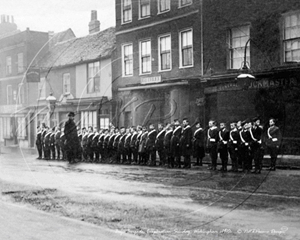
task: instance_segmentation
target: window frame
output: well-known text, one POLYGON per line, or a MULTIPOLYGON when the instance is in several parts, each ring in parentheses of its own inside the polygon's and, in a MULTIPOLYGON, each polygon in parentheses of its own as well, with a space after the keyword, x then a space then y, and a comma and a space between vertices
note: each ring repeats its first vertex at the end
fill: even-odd
POLYGON ((122 48, 122 77, 129 77, 133 76, 134 69, 133 65, 134 67, 133 51, 133 43, 126 43, 121 46, 122 48), (129 63, 131 60, 131 73, 126 74, 126 66, 127 60, 125 64, 125 47, 128 47, 126 46, 131 46, 131 58, 129 58, 129 63))
POLYGON ((132 0, 128 0, 130 1, 130 7, 126 7, 128 8, 124 9, 124 4, 125 0, 121 0, 121 24, 124 25, 122 24, 127 24, 132 22, 132 0), (129 8, 131 12, 130 13, 130 19, 128 21, 124 21, 125 14, 124 13, 124 12, 129 10, 129 8))
POLYGON ((184 0, 179 0, 178 3, 178 8, 181 8, 189 6, 193 4, 193 0, 190 0, 190 2, 185 4, 182 4, 182 1, 184 0))
POLYGON ((189 68, 194 67, 194 39, 193 28, 187 28, 189 29, 185 29, 179 32, 179 62, 180 60, 179 64, 179 68, 181 69, 185 68, 189 68), (192 64, 190 65, 183 65, 183 59, 184 61, 182 51, 183 51, 182 42, 182 34, 186 32, 191 32, 192 36, 192 48, 191 46, 192 52, 192 64))
MULTIPOLYGON (((234 29, 238 29, 243 27, 247 27, 247 29, 248 35, 243 36, 239 36, 239 38, 246 37, 248 36, 247 41, 244 43, 246 44, 248 40, 249 40, 251 36, 250 37, 251 31, 250 33, 251 28, 250 24, 246 24, 242 25, 233 27, 228 30, 228 69, 230 69, 235 70, 240 69, 243 67, 244 57, 245 45, 242 47, 236 47, 234 48, 232 47, 233 43, 233 31, 234 29), (239 49, 237 48, 241 49, 242 55, 241 57, 238 57, 242 59, 241 60, 239 68, 234 68, 234 62, 233 62, 237 57, 233 58, 234 49, 239 49)), ((251 54, 250 50, 251 48, 250 46, 251 42, 249 42, 247 46, 247 51, 246 56, 247 64, 250 68, 251 64, 251 54)))
POLYGON ((23 73, 24 71, 24 56, 23 52, 21 52, 17 54, 17 72, 19 73, 23 73), (23 57, 20 57, 21 56, 23 57))
POLYGON ((300 11, 298 10, 296 11, 292 11, 282 15, 283 19, 282 20, 282 49, 283 63, 299 63, 300 61, 300 55, 298 60, 293 59, 293 52, 298 51, 300 52, 300 11), (289 18, 296 15, 297 17, 297 19, 299 23, 297 25, 293 26, 292 25, 288 27, 286 25, 286 20, 289 16, 289 18), (298 34, 299 36, 287 38, 286 35, 286 29, 290 27, 291 31, 290 35, 292 35, 292 32, 293 28, 299 29, 298 30, 298 34), (290 51, 287 51, 286 48, 286 43, 289 43, 287 42, 291 42, 291 47, 290 51), (292 45, 294 42, 298 42, 298 48, 294 49, 292 49, 292 45), (287 52, 290 52, 291 54, 291 60, 289 61, 287 61, 287 52))
POLYGON ((87 64, 87 94, 91 94, 95 93, 100 92, 100 61, 94 61, 96 62, 91 62, 87 64), (90 92, 89 84, 90 84, 93 83, 93 88, 90 92), (92 69, 92 73, 91 74, 90 69, 92 69), (99 85, 98 89, 97 90, 97 85, 99 85), (89 75, 92 74, 91 76, 89 75))
POLYGON ((169 33, 162 35, 158 36, 158 62, 159 66, 158 68, 158 72, 162 72, 171 71, 172 69, 172 40, 171 33, 169 33), (171 38, 170 39, 170 68, 168 69, 162 69, 162 65, 161 50, 161 39, 167 37, 171 38))
POLYGON ((66 95, 67 95, 71 93, 71 78, 70 73, 63 73, 62 76, 63 90, 63 94, 66 95), (64 81, 68 80, 68 84, 66 84, 66 82, 64 81), (67 87, 67 90, 70 90, 68 91, 66 91, 66 90, 67 87), (68 75, 68 79, 67 77, 68 75))
POLYGON ((5 70, 6 73, 6 76, 8 76, 12 74, 12 57, 10 56, 6 56, 6 66, 5 64, 6 68, 6 72, 5 70))
POLYGON ((146 18, 150 18, 151 16, 151 0, 139 0, 139 20, 146 19, 146 18), (149 15, 143 16, 142 15, 142 6, 147 4, 143 4, 144 5, 140 4, 143 2, 141 1, 147 1, 148 3, 147 5, 149 6, 149 15))
POLYGON ((157 2, 158 14, 162 14, 170 11, 171 9, 171 0, 158 0, 157 2), (168 1, 168 9, 162 11, 160 8, 161 4, 160 5, 161 1, 168 1))
POLYGON ((152 42, 151 39, 144 39, 139 41, 139 71, 140 75, 145 75, 152 74, 152 44, 151 46, 152 42), (150 55, 147 54, 143 55, 142 50, 142 43, 144 43, 145 42, 150 42, 150 55), (150 69, 149 72, 143 72, 143 58, 147 58, 145 57, 149 58, 150 69))

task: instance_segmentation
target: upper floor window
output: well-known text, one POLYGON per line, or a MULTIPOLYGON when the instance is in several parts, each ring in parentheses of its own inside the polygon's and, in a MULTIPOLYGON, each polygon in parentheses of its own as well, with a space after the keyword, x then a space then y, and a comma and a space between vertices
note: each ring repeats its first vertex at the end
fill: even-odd
POLYGON ((143 74, 151 73, 151 42, 150 40, 140 41, 140 73, 143 74))
POLYGON ((63 94, 70 94, 70 73, 66 73, 64 74, 63 75, 63 94))
POLYGON ((10 75, 12 72, 12 61, 11 56, 7 56, 6 59, 6 75, 10 75))
POLYGON ((179 0, 179 7, 182 7, 192 4, 192 0, 179 0))
POLYGON ((169 35, 165 35, 167 36, 163 36, 159 37, 159 69, 160 71, 169 70, 171 69, 171 36, 169 35))
POLYGON ((170 0, 158 0, 158 13, 161 13, 166 12, 170 10, 170 0))
POLYGON ((122 23, 127 23, 132 21, 132 4, 131 0, 122 0, 122 23))
POLYGON ((179 38, 180 44, 180 67, 189 67, 193 66, 193 33, 192 29, 188 29, 190 30, 187 30, 180 32, 180 40, 179 38))
POLYGON ((18 73, 22 73, 24 70, 24 66, 23 53, 18 53, 17 58, 17 65, 18 73))
POLYGON ((89 63, 88 66, 88 76, 87 91, 88 93, 99 92, 100 90, 100 63, 99 61, 97 62, 89 63))
MULTIPOLYGON (((230 29, 229 34, 229 68, 232 69, 239 69, 242 67, 244 60, 244 56, 245 46, 250 37, 250 26, 248 25, 246 26, 242 26, 230 29)), ((246 63, 250 68, 250 41, 248 44, 246 55, 246 59, 247 63, 246 63)))
POLYGON ((122 62, 123 72, 123 76, 132 76, 133 74, 133 48, 132 44, 122 45, 122 62))
POLYGON ((13 95, 12 86, 11 85, 7 85, 7 105, 9 105, 13 104, 13 95))
POLYGON ((145 18, 150 16, 150 0, 139 0, 140 18, 145 18))
POLYGON ((46 80, 43 76, 43 78, 41 78, 39 83, 38 84, 38 90, 39 88, 38 97, 40 99, 45 99, 46 97, 46 80))
POLYGON ((284 40, 283 38, 284 44, 284 61, 286 62, 290 62, 294 61, 299 62, 300 60, 300 14, 299 12, 288 15, 284 19, 284 40))

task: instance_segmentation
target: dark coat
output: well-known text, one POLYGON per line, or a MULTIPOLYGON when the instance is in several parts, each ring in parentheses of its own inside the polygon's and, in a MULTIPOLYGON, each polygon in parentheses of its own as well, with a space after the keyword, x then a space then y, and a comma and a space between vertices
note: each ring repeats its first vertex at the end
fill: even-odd
POLYGON ((42 133, 43 132, 39 131, 37 132, 36 143, 37 146, 42 146, 42 133))
POLYGON ((151 151, 155 150, 155 144, 157 133, 157 131, 156 130, 152 130, 148 133, 146 141, 146 147, 147 151, 151 151))
POLYGON ((224 129, 220 129, 218 134, 219 134, 218 138, 219 137, 218 145, 219 149, 223 149, 227 148, 229 139, 229 131, 227 129, 223 128, 224 129))
POLYGON ((193 156, 197 158, 203 158, 205 155, 204 147, 205 145, 205 136, 204 131, 201 127, 194 132, 193 140, 193 156))
POLYGON ((282 139, 281 131, 280 130, 277 126, 272 126, 274 127, 269 127, 267 131, 267 135, 266 144, 268 147, 276 147, 278 148, 280 146, 282 139))
POLYGON ((55 144, 58 145, 59 145, 61 133, 60 131, 59 131, 55 133, 55 144))
POLYGON ((180 156, 181 154, 180 141, 182 129, 183 128, 179 126, 177 127, 176 127, 171 138, 171 152, 172 156, 180 156))
POLYGON ((193 132, 190 126, 186 126, 183 130, 180 139, 181 152, 183 156, 191 155, 192 153, 192 142, 193 132))
POLYGON ((158 151, 162 151, 164 148, 164 139, 166 132, 166 130, 162 130, 157 134, 156 139, 156 140, 155 144, 156 148, 158 151))
POLYGON ((166 154, 170 155, 171 151, 171 140, 173 132, 174 131, 170 130, 166 132, 164 138, 164 148, 166 152, 166 154))
POLYGON ((79 148, 79 141, 77 132, 77 128, 75 122, 69 119, 65 124, 64 128, 65 142, 66 148, 70 150, 74 150, 75 153, 79 148))
POLYGON ((217 146, 219 139, 219 133, 218 135, 219 131, 218 128, 209 128, 207 134, 207 146, 208 148, 215 147, 217 146))

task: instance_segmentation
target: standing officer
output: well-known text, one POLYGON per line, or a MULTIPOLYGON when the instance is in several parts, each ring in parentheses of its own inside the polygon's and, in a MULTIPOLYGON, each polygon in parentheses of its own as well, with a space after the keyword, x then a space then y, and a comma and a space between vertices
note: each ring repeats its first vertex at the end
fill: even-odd
POLYGON ((249 173, 251 168, 252 160, 250 151, 251 137, 249 130, 249 128, 251 125, 249 120, 244 120, 246 121, 242 122, 242 129, 239 134, 240 134, 240 141, 241 139, 240 146, 240 153, 242 160, 242 164, 243 172, 247 171, 247 173, 249 173))
POLYGON ((54 160, 56 159, 56 155, 55 140, 55 127, 53 127, 51 132, 50 139, 50 149, 52 157, 51 159, 54 160))
POLYGON ((140 147, 141 137, 143 133, 143 129, 142 126, 138 126, 137 131, 138 134, 137 137, 135 144, 135 148, 137 149, 138 159, 138 160, 137 164, 141 164, 142 160, 142 154, 140 152, 140 147))
POLYGON ((207 147, 210 155, 211 161, 211 167, 207 168, 210 170, 216 170, 217 165, 217 161, 218 153, 217 146, 219 138, 218 129, 214 120, 210 120, 209 123, 209 128, 207 132, 207 147))
POLYGON ((128 132, 125 138, 124 145, 124 149, 126 157, 129 165, 130 163, 131 165, 132 159, 132 154, 131 147, 130 142, 131 144, 131 138, 134 130, 132 129, 135 127, 130 127, 128 130, 128 132))
POLYGON ((47 132, 45 135, 44 140, 44 159, 46 160, 50 160, 51 148, 51 141, 50 137, 52 133, 50 129, 47 127, 46 126, 47 132))
POLYGON ((85 127, 83 127, 82 130, 82 139, 81 143, 82 149, 82 157, 83 161, 88 161, 88 152, 87 148, 88 140, 88 134, 89 134, 85 127))
POLYGON ((66 145, 66 153, 67 159, 69 162, 70 163, 75 163, 76 153, 79 146, 80 145, 77 132, 77 128, 75 123, 74 121, 75 113, 73 112, 69 112, 67 116, 69 117, 68 121, 65 124, 64 128, 64 132, 66 140, 65 139, 66 145))
POLYGON ((198 121, 195 126, 196 126, 196 129, 193 136, 193 155, 196 159, 196 163, 193 165, 198 166, 202 166, 202 159, 203 159, 205 155, 204 142, 205 136, 203 128, 201 128, 201 125, 198 121))
POLYGON ((88 160, 89 162, 93 162, 93 158, 94 154, 93 153, 92 142, 94 135, 93 128, 94 127, 90 126, 88 128, 87 144, 87 150, 88 160))
POLYGON ((149 132, 147 136, 146 143, 146 147, 147 155, 149 156, 150 160, 149 166, 156 166, 156 153, 155 142, 157 134, 157 131, 155 129, 153 123, 149 124, 149 132))
POLYGON ((164 138, 164 150, 167 163, 169 168, 173 168, 174 166, 174 158, 171 152, 171 140, 173 133, 173 126, 171 124, 167 124, 166 129, 167 129, 164 138))
POLYGON ((42 159, 42 149, 43 151, 42 144, 43 146, 42 141, 42 132, 40 126, 38 126, 37 129, 36 144, 38 152, 38 156, 39 155, 37 159, 42 159))
POLYGON ((229 135, 229 131, 226 129, 225 124, 226 123, 220 123, 219 138, 218 146, 220 155, 221 163, 222 161, 222 166, 220 170, 221 171, 227 172, 228 156, 228 147, 229 135))
POLYGON ((183 157, 184 157, 184 168, 191 168, 191 160, 190 156, 192 151, 192 141, 193 133, 191 127, 190 127, 188 119, 184 118, 186 119, 183 119, 183 128, 182 133, 180 139, 181 152, 183 157))
POLYGON ((57 154, 57 160, 60 160, 60 151, 61 153, 60 144, 60 138, 61 134, 60 127, 58 126, 56 127, 55 138, 54 136, 55 140, 55 146, 57 154))
POLYGON ((98 145, 100 161, 100 162, 104 162, 104 149, 103 147, 104 143, 104 139, 106 135, 108 132, 108 130, 107 129, 103 129, 103 130, 100 135, 99 138, 97 146, 98 145))
POLYGON ((275 124, 275 119, 273 118, 272 117, 269 121, 269 127, 267 131, 267 137, 266 144, 271 158, 271 162, 269 170, 271 171, 275 171, 276 169, 276 163, 282 138, 282 136, 279 127, 278 128, 275 124))
POLYGON ((146 141, 148 133, 147 129, 144 125, 142 128, 142 133, 140 137, 139 145, 139 149, 138 151, 141 157, 141 163, 142 165, 146 165, 146 164, 148 160, 147 154, 146 151, 146 141))
POLYGON ((231 130, 229 134, 229 140, 228 147, 231 160, 232 164, 232 168, 228 171, 238 172, 238 151, 240 138, 238 128, 237 130, 236 124, 235 122, 231 122, 230 126, 231 130))
POLYGON ((158 131, 159 131, 156 137, 155 146, 158 153, 159 159, 159 164, 160 166, 164 166, 166 164, 165 160, 164 145, 164 138, 166 131, 166 129, 164 129, 163 124, 159 123, 158 126, 158 131))
POLYGON ((126 136, 128 132, 126 131, 128 130, 124 128, 126 127, 121 127, 120 130, 120 134, 118 143, 117 148, 117 154, 119 159, 122 164, 126 162, 127 161, 124 147, 125 141, 126 136))
MULTIPOLYGON (((130 150, 132 154, 133 159, 133 163, 136 164, 137 164, 138 156, 138 151, 136 145, 138 134, 138 133, 135 127, 132 127, 132 134, 130 140, 130 150)), ((139 129, 139 125, 137 128, 139 129)))
POLYGON ((62 160, 66 160, 66 151, 65 140, 66 140, 64 132, 64 127, 61 132, 60 138, 59 141, 60 148, 62 152, 62 160))
POLYGON ((175 121, 174 119, 174 124, 175 128, 172 135, 171 140, 171 153, 175 160, 175 167, 181 168, 181 153, 180 140, 182 131, 182 127, 181 127, 178 119, 176 119, 175 121))
POLYGON ((46 133, 47 135, 48 130, 48 127, 44 124, 46 123, 42 123, 42 130, 41 134, 42 146, 43 153, 44 155, 44 159, 46 159, 46 155, 47 155, 45 147, 45 138, 44 140, 46 133))
POLYGON ((254 157, 255 169, 252 173, 256 173, 260 174, 261 173, 262 163, 263 154, 262 143, 262 135, 263 129, 261 125, 260 124, 260 120, 258 117, 253 119, 253 125, 249 130, 251 137, 252 141, 251 142, 251 149, 253 157, 254 157))
POLYGON ((91 145, 93 157, 94 156, 95 156, 94 160, 93 158, 94 162, 99 162, 99 154, 98 143, 100 135, 99 134, 97 130, 97 127, 94 127, 94 134, 93 136, 91 145))

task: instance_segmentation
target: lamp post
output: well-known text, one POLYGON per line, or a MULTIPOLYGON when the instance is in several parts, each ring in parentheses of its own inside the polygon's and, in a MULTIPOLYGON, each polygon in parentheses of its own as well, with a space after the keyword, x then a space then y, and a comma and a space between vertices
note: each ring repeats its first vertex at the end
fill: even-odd
POLYGON ((52 91, 46 99, 48 105, 49 113, 48 111, 49 117, 49 126, 51 126, 51 118, 54 112, 57 99, 54 97, 52 91))

